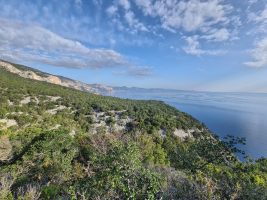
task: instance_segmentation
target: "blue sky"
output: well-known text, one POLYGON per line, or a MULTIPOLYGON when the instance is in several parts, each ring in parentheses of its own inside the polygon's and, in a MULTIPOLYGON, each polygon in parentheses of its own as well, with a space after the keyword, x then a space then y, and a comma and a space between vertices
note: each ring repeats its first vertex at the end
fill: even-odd
POLYGON ((24 64, 52 73, 62 75, 89 83, 99 83, 114 86, 132 86, 148 88, 170 88, 174 89, 208 91, 267 92, 267 0, 146 0, 37 0, 0 0, 0 58, 24 64))

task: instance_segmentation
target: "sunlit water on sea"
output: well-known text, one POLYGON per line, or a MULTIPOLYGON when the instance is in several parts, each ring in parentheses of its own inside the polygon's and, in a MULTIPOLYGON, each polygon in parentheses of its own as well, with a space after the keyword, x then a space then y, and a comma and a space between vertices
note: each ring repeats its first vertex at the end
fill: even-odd
POLYGON ((151 99, 164 101, 180 110, 188 113, 206 125, 213 132, 222 137, 228 134, 247 138, 247 144, 243 148, 249 156, 255 159, 261 157, 267 157, 267 94, 236 93, 221 93, 199 92, 176 91, 170 90, 155 90, 125 89, 116 89, 112 96, 135 99, 151 99))

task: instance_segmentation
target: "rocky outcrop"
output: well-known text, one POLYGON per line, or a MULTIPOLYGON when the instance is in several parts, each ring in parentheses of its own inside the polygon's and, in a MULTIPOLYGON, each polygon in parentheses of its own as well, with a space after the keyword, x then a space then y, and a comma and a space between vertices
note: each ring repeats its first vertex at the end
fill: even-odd
POLYGON ((27 69, 25 70, 21 70, 15 67, 14 65, 7 62, 3 61, 0 60, 0 67, 1 67, 10 72, 18 75, 24 78, 32 79, 35 80, 42 81, 67 87, 76 89, 97 94, 101 94, 105 95, 110 94, 113 90, 113 88, 111 87, 99 84, 88 84, 61 77, 45 74, 47 75, 42 76, 38 74, 33 71, 27 69))
POLYGON ((9 119, 0 119, 0 130, 4 130, 8 128, 13 126, 17 126, 18 125, 16 121, 17 120, 9 119))
POLYGON ((55 76, 51 76, 47 77, 47 82, 49 82, 55 84, 62 85, 63 84, 60 78, 59 78, 55 76))

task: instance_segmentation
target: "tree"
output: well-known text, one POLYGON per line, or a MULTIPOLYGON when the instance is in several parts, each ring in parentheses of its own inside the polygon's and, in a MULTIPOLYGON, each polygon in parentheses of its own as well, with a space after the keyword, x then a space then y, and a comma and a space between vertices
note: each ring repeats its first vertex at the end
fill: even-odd
POLYGON ((140 151, 137 145, 132 142, 126 143, 108 138, 108 136, 101 136, 92 136, 94 138, 83 139, 82 151, 81 153, 83 162, 88 163, 86 168, 90 168, 90 172, 91 176, 88 176, 78 183, 78 188, 83 191, 87 191, 87 195, 91 198, 98 197, 110 199, 114 198, 127 199, 155 199, 156 194, 160 191, 160 178, 158 174, 146 168, 142 165, 140 151), (97 138, 102 137, 101 146, 105 149, 98 153, 99 144, 96 149, 89 144, 92 142, 100 141, 97 138))

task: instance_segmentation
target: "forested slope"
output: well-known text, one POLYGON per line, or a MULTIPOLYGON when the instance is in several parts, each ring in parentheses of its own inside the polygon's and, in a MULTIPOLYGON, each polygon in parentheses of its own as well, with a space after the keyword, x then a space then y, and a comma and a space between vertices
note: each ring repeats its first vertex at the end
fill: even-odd
POLYGON ((240 138, 229 137, 226 141, 221 141, 204 126, 190 116, 175 109, 159 101, 140 101, 108 97, 82 92, 77 90, 48 83, 23 78, 0 68, 0 199, 161 199, 266 199, 267 177, 267 159, 260 159, 255 162, 248 161, 241 163, 234 154, 240 151, 234 146, 244 141, 240 138))

